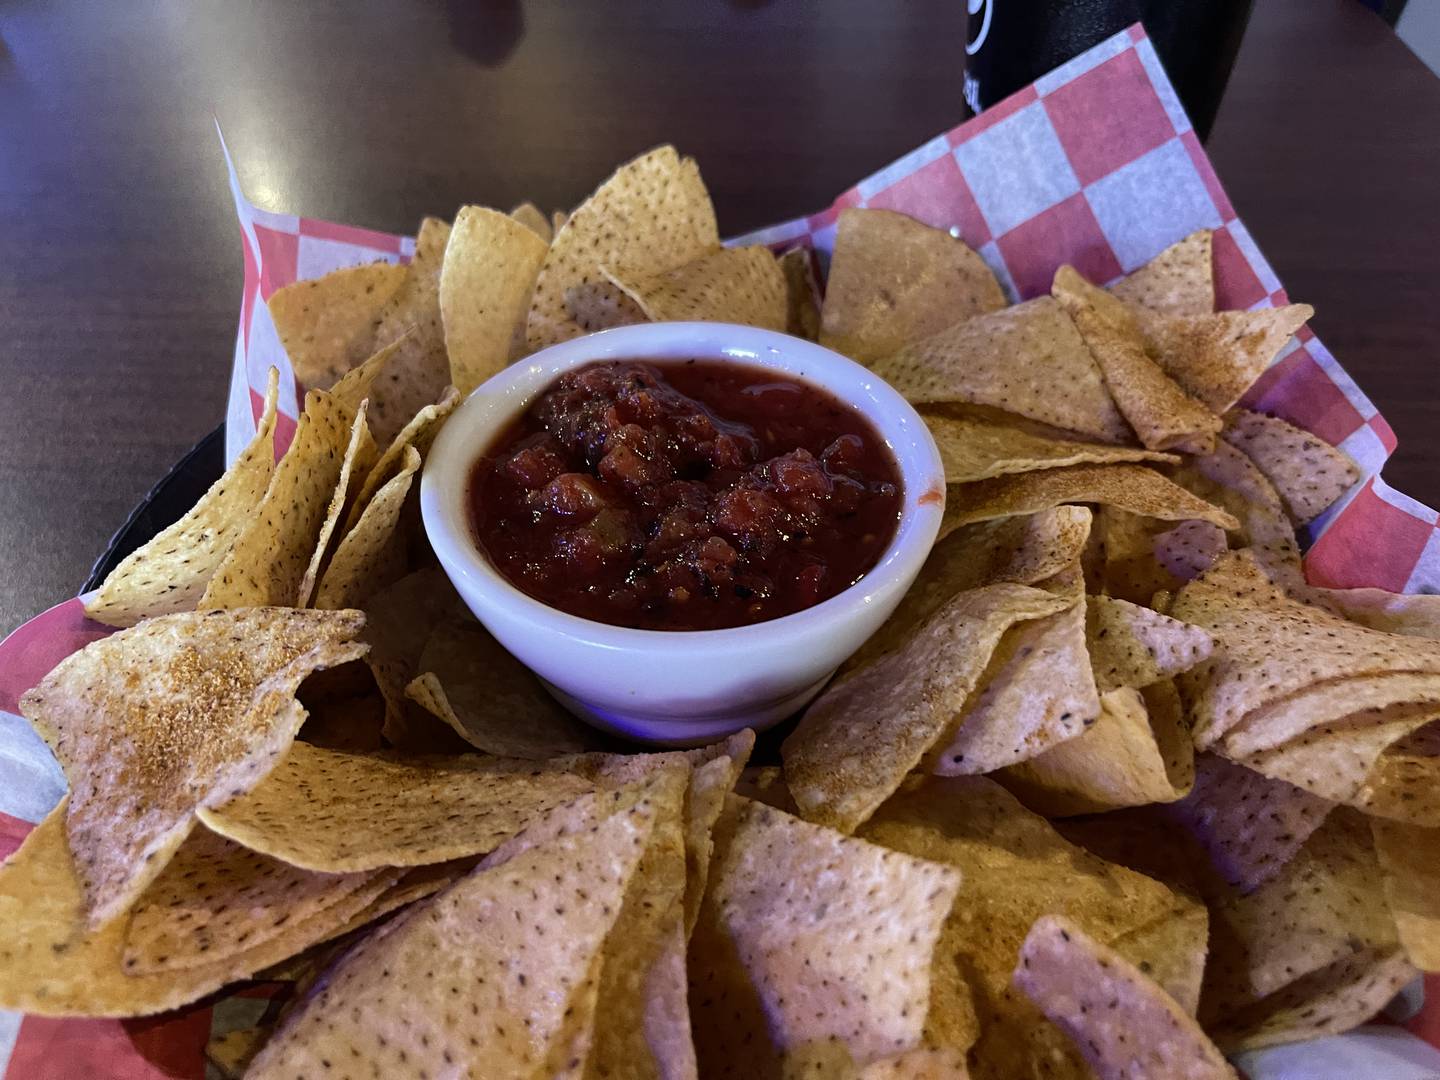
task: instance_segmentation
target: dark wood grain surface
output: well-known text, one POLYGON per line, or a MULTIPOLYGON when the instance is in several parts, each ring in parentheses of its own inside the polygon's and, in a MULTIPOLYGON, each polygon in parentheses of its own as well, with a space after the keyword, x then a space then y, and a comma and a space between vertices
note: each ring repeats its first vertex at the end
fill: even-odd
MULTIPOLYGON (((240 298, 240 252, 212 118, 220 119, 251 196, 267 207, 398 231, 468 200, 505 206, 530 197, 545 206, 571 206, 619 161, 657 142, 672 141, 699 158, 727 233, 816 209, 860 177, 961 119, 965 5, 957 0, 867 1, 723 0, 543 4, 180 0, 111 4, 78 0, 0 0, 0 633, 74 592, 115 527, 169 464, 222 417, 240 298)), ((1378 20, 1350 0, 1262 0, 1212 136, 1212 153, 1237 205, 1296 297, 1316 304, 1318 330, 1389 417, 1402 441, 1388 478, 1417 497, 1440 504, 1439 307, 1431 281, 1440 268, 1440 84, 1378 20)))

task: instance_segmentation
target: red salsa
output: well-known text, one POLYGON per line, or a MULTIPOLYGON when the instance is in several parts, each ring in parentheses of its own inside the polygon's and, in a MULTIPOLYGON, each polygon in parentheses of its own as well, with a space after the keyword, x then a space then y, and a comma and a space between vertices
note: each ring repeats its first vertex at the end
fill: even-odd
POLYGON ((469 489, 473 528, 481 548, 512 585, 553 607, 598 622, 657 630, 703 630, 742 626, 797 612, 845 590, 875 565, 895 535, 901 506, 901 483, 895 461, 866 418, 818 387, 741 364, 692 360, 659 364, 619 361, 593 364, 560 377, 476 464, 469 489))

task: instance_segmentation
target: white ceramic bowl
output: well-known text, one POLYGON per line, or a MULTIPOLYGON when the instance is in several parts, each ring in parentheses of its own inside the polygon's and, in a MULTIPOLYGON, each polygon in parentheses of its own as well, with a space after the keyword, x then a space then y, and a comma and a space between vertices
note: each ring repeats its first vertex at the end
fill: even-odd
POLYGON ((490 632, 543 680, 552 694, 578 717, 623 736, 669 745, 699 745, 748 726, 761 730, 794 713, 816 695, 837 667, 887 619, 918 573, 936 537, 943 511, 944 471, 937 449, 921 418, 897 392, 860 365, 818 345, 791 336, 745 326, 714 323, 654 323, 614 329, 558 344, 511 366, 478 388, 447 421, 424 467, 421 496, 425 528, 436 554, 463 599, 490 632), (769 621, 732 629, 669 632, 619 627, 577 617, 544 604, 511 585, 479 550, 468 518, 467 491, 474 462, 561 373, 601 360, 691 358, 732 360, 817 384, 866 415, 890 448, 903 479, 903 504, 896 536, 875 567, 855 585, 811 608, 769 621))

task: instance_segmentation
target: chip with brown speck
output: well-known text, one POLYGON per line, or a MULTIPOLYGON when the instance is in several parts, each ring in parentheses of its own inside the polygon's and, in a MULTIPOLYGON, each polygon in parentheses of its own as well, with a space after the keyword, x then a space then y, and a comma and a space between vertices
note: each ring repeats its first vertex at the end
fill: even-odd
POLYGON ((715 321, 748 325, 784 332, 787 318, 787 284, 775 256, 763 245, 723 249, 658 273, 636 273, 623 267, 602 266, 605 276, 628 295, 651 321, 715 321))
POLYGON ((1308 304, 1290 304, 1279 307, 1186 316, 1146 318, 1147 347, 1165 373, 1183 389, 1218 415, 1230 410, 1272 362, 1287 342, 1315 312, 1308 304))
POLYGON ((274 291, 267 305, 298 382, 306 389, 328 389, 377 350, 376 324, 382 312, 404 286, 410 273, 408 266, 380 262, 339 269, 316 279, 298 281, 274 291))
POLYGON ((374 593, 405 575, 406 536, 399 528, 403 509, 421 466, 421 456, 413 446, 406 446, 400 469, 370 498, 357 522, 342 536, 315 589, 314 607, 326 610, 359 607, 374 593))
POLYGON ((1226 414, 1223 438, 1247 455, 1272 483, 1284 502, 1291 519, 1298 524, 1308 523, 1335 502, 1360 479, 1360 470, 1348 455, 1317 436, 1276 417, 1237 408, 1226 414))
POLYGON ((1215 643, 1207 632, 1128 601, 1102 596, 1088 596, 1086 602, 1086 639, 1097 686, 1102 693, 1122 687, 1142 688, 1190 669, 1211 655, 1215 643))
MULTIPOLYGON (((331 541, 348 499, 355 497, 365 476, 375 465, 380 453, 370 432, 367 418, 368 402, 361 400, 358 405, 336 484, 326 511, 313 552, 298 590, 297 607, 309 607, 318 581, 322 565, 331 553, 331 541)), ((332 608, 338 605, 326 605, 332 608)))
POLYGON ((1178 316, 1210 314, 1214 311, 1215 301, 1212 262, 1212 231, 1202 228, 1167 248, 1150 261, 1110 287, 1110 291, 1122 301, 1156 314, 1178 316))

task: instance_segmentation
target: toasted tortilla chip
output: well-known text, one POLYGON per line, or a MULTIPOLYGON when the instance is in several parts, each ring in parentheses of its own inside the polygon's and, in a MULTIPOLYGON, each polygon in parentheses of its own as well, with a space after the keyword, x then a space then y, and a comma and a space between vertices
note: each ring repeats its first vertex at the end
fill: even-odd
POLYGON ((1190 669, 1210 656, 1214 646, 1214 640, 1203 630, 1129 602, 1102 596, 1092 596, 1087 599, 1086 628, 1087 644, 1097 686, 1101 693, 1123 687, 1141 688, 1190 669))
POLYGON ((1205 315, 1213 312, 1215 304, 1212 263, 1212 231, 1202 228, 1163 251, 1149 262, 1110 287, 1110 292, 1123 301, 1157 314, 1174 316, 1205 315))
MULTIPOLYGON (((1063 840, 1043 818, 1025 809, 994 781, 981 777, 912 780, 858 831, 862 838, 922 858, 955 866, 962 874, 962 895, 947 919, 933 960, 931 1004, 926 1033, 940 1046, 964 1045, 974 1032, 953 1026, 971 992, 981 1021, 978 1041, 969 1054, 974 1077, 1002 1079, 1041 1074, 1041 1063, 1056 1076, 1084 1075, 1077 1053, 1027 999, 1011 990, 1010 979, 1022 942, 1036 918, 1048 914, 1068 916, 1098 940, 1120 949, 1122 941, 1153 946, 1153 940, 1131 934, 1162 919, 1173 920, 1178 906, 1196 907, 1154 880, 1099 859, 1063 840)), ((1155 954, 1122 951, 1132 963, 1150 963, 1155 954)))
MULTIPOLYGON (((1283 747, 1324 725, 1354 719, 1356 723, 1391 721, 1397 718, 1384 712, 1396 706, 1421 705, 1433 712, 1440 700, 1440 674, 1397 674, 1329 680, 1306 687, 1280 701, 1250 713, 1226 735, 1220 746, 1229 757, 1244 757, 1283 747)), ((1398 731, 1389 741, 1408 733, 1412 728, 1398 731)))
POLYGON ((112 626, 130 626, 145 618, 193 609, 257 511, 274 472, 274 434, 279 373, 271 368, 264 408, 254 438, 231 466, 182 518, 129 555, 109 573, 95 596, 84 605, 87 617, 112 626))
POLYGON ((566 291, 565 298, 566 311, 585 333, 595 332, 620 326, 639 324, 648 321, 645 312, 621 287, 608 279, 602 279, 573 286, 566 291))
POLYGON ((873 1062, 859 1071, 856 1080, 967 1080, 969 1075, 964 1053, 958 1050, 946 1049, 918 1048, 893 1057, 873 1062))
POLYGON ((1197 445, 1220 431, 1221 418, 1186 393, 1146 354, 1144 334, 1138 321, 1124 303, 1087 281, 1069 265, 1057 269, 1051 292, 1075 323, 1101 370, 1107 387, 1123 415, 1147 447, 1158 449, 1197 445))
MULTIPOLYGON (((1099 505, 1096 510, 1092 536, 1097 547, 1092 553, 1095 563, 1089 590, 1144 605, 1150 605, 1155 592, 1177 588, 1181 582, 1160 565, 1155 553, 1156 537, 1177 525, 1128 511, 1112 505, 1099 505)), ((1206 522, 1199 522, 1209 528, 1219 528, 1206 522)))
POLYGON ((1081 734, 1100 715, 1100 703, 1087 654, 1084 602, 1073 603, 1064 611, 1011 627, 995 648, 973 696, 965 704, 949 733, 938 741, 927 760, 938 775, 975 775, 1024 761, 1081 734))
POLYGON ((1392 744, 1363 784, 1353 804, 1370 815, 1433 828, 1440 827, 1440 724, 1429 724, 1392 744))
POLYGON ((246 849, 203 828, 193 831, 168 865, 137 900, 126 928, 123 963, 126 974, 137 975, 205 965, 253 948, 279 935, 287 923, 304 921, 351 894, 372 878, 372 874, 315 874, 246 849))
POLYGON ((800 817, 800 812, 789 792, 782 769, 776 766, 749 766, 743 770, 734 788, 736 794, 800 817))
POLYGON ((308 392, 292 443, 277 466, 259 506, 252 511, 249 522, 209 582, 199 602, 200 609, 298 605, 301 586, 341 474, 354 416, 322 390, 308 392))
POLYGON ((491 851, 536 816, 592 790, 591 781, 559 770, 543 770, 526 762, 469 755, 447 758, 408 758, 392 754, 364 755, 346 754, 297 743, 266 781, 238 799, 203 810, 203 820, 210 829, 247 847, 300 868, 328 873, 346 873, 386 866, 419 866, 491 851))
POLYGON ((1275 308, 1156 319, 1146 321, 1150 350, 1162 370, 1184 390, 1217 414, 1223 414, 1235 405, 1292 336, 1313 314, 1313 308, 1302 303, 1275 308))
POLYGON ((401 1068, 440 1076, 453 1069, 503 1076, 561 1075, 575 1056, 584 1061, 594 1018, 601 946, 620 914, 622 899, 645 849, 654 816, 640 804, 578 832, 570 832, 517 851, 503 862, 486 862, 471 875, 415 908, 348 954, 299 1007, 254 1062, 249 1075, 256 1078, 323 1074, 326 1060, 387 1075, 401 1068))
POLYGON ((197 808, 240 794, 261 781, 287 750, 305 715, 293 698, 297 685, 312 671, 357 658, 365 647, 350 642, 364 622, 359 612, 323 613, 264 608, 162 616, 96 641, 66 658, 20 700, 21 710, 50 745, 72 786, 66 827, 92 928, 122 914, 163 868, 193 826, 197 808))
POLYGON ((460 394, 451 387, 436 403, 427 405, 409 419, 395 435, 372 469, 366 474, 357 496, 349 502, 342 537, 356 527, 371 501, 382 488, 405 470, 408 460, 408 450, 412 448, 418 452, 423 462, 440 430, 462 401, 460 394))
POLYGON ((538 275, 527 323, 527 345, 533 351, 579 335, 583 331, 566 310, 566 292, 575 286, 599 279, 602 265, 632 275, 655 275, 720 249, 719 238, 713 207, 694 160, 680 157, 672 146, 662 146, 622 166, 559 227, 538 275))
POLYGON ((916 404, 961 402, 990 406, 1081 435, 1116 443, 1132 442, 1133 434, 1105 387, 1099 367, 1063 308, 1052 297, 1041 297, 1005 309, 967 319, 874 362, 874 371, 916 404))
POLYGON ((274 291, 268 302, 269 310, 298 382, 307 389, 328 389, 375 351, 377 321, 408 279, 408 266, 378 262, 366 265, 339 269, 316 279, 299 281, 274 291))
POLYGON ((1082 442, 1064 438, 1052 438, 1033 433, 1017 423, 1005 423, 949 410, 945 412, 927 412, 924 418, 940 452, 947 482, 953 484, 985 479, 999 475, 1088 463, 1151 461, 1178 464, 1179 457, 1141 448, 1082 442))
POLYGON ((1084 465, 997 477, 971 484, 953 485, 948 488, 942 535, 961 525, 995 518, 1035 512, 1065 503, 1102 503, 1148 517, 1172 521, 1205 520, 1227 529, 1239 527, 1235 519, 1223 510, 1189 493, 1154 470, 1135 464, 1104 465, 1084 465))
POLYGON ((799 245, 786 251, 779 257, 779 264, 786 281, 787 291, 787 306, 786 333, 812 341, 817 340, 820 329, 820 290, 815 272, 812 250, 799 245))
POLYGON ((415 251, 402 284, 378 316, 375 341, 377 346, 395 341, 413 328, 419 337, 431 344, 443 344, 443 333, 439 303, 439 286, 445 252, 451 233, 451 226, 440 218, 426 217, 421 222, 416 238, 415 251))
POLYGON ((1202 990, 1203 974, 1208 948, 1208 910, 1188 898, 1179 897, 1172 912, 1120 937, 1111 945, 1123 956, 1127 956, 1172 997, 1189 1016, 1196 1016, 1202 990))
POLYGON ((1237 408, 1226 414, 1224 438, 1251 459, 1276 488, 1292 520, 1300 525, 1315 518, 1337 500, 1361 478, 1359 468, 1346 454, 1317 437, 1278 418, 1237 408))
POLYGON ((789 789, 806 818, 849 832, 865 820, 899 785, 950 726, 981 679, 990 656, 1007 630, 1018 623, 1055 614, 1069 606, 1064 599, 1026 586, 999 584, 958 594, 943 605, 895 651, 830 686, 809 708, 781 748, 789 789))
POLYGON ((417 662, 422 675, 406 688, 406 695, 449 725, 464 741, 490 754, 540 760, 591 749, 597 742, 593 731, 570 714, 545 691, 531 671, 512 656, 478 623, 451 619, 432 631, 417 662))
POLYGON ((416 331, 409 331, 381 350, 385 358, 380 372, 372 382, 369 397, 370 403, 369 418, 373 434, 378 444, 387 446, 411 420, 426 407, 438 401, 445 395, 449 377, 448 361, 442 346, 429 343, 416 331))
POLYGON ((694 767, 686 793, 685 822, 686 878, 684 893, 684 928, 687 939, 693 931, 707 883, 713 848, 712 831, 724 808, 727 796, 734 790, 753 749, 755 738, 753 731, 745 729, 713 747, 688 753, 694 767))
POLYGON ((439 300, 451 382, 463 397, 507 365, 516 330, 527 314, 531 292, 548 244, 548 225, 531 204, 524 204, 539 222, 524 221, 478 206, 465 206, 458 212, 445 250, 439 284, 439 300))
POLYGON ((318 580, 322 563, 329 554, 330 542, 348 498, 356 496, 362 480, 376 464, 379 454, 367 422, 368 402, 363 400, 359 404, 341 464, 339 475, 320 529, 317 541, 298 591, 297 607, 308 607, 313 596, 318 580))
POLYGON ((764 246, 724 248, 659 273, 640 273, 622 266, 602 265, 603 274, 632 298, 650 321, 716 321, 743 324, 781 331, 787 327, 788 295, 786 280, 774 255, 764 246))
POLYGON ((879 209, 846 208, 840 212, 821 319, 820 343, 867 365, 971 317, 1005 308, 1006 299, 994 274, 976 252, 947 231, 931 228, 901 213, 879 209))
POLYGON ((954 869, 848 837, 764 806, 733 796, 716 830, 716 851, 709 884, 691 946, 691 1000, 696 1046, 702 1060, 738 1074, 765 1075, 778 1072, 814 1044, 839 1043, 858 1065, 919 1046, 930 992, 930 960, 962 878, 954 869), (857 947, 838 950, 833 943, 844 940, 857 947))
POLYGON ((362 363, 352 369, 330 387, 328 392, 337 403, 353 412, 358 411, 362 403, 368 400, 375 382, 383 372, 389 360, 402 346, 397 342, 379 349, 362 363))
POLYGON ((0 869, 0 917, 7 931, 0 943, 0 1008, 44 1016, 116 1017, 143 1016, 167 1011, 200 999, 230 983, 245 979, 327 938, 396 879, 394 874, 377 874, 362 887, 308 919, 291 923, 277 935, 252 948, 207 965, 140 975, 127 974, 121 964, 126 932, 123 919, 89 931, 84 897, 65 837, 66 802, 62 802, 30 835, 0 869))
POLYGON ((1036 921, 1022 947, 1013 983, 1068 1035, 1102 1080, 1125 1080, 1137 1076, 1235 1079, 1236 1073, 1190 1015, 1158 985, 1116 951, 1093 940, 1071 920, 1048 915, 1036 921))
POLYGON ((551 242, 555 231, 549 218, 533 203, 527 201, 518 205, 510 212, 509 217, 529 229, 547 245, 551 242))
POLYGON ((1152 547, 1155 559, 1163 571, 1178 583, 1191 580, 1208 570, 1228 549, 1228 543, 1224 530, 1212 523, 1192 520, 1183 522, 1153 538, 1152 547))
POLYGON ((405 502, 421 465, 420 453, 412 446, 406 446, 402 466, 369 500, 356 524, 343 535, 315 591, 314 606, 320 609, 331 610, 360 606, 370 595, 404 576, 404 536, 396 532, 405 502))
POLYGON ((1302 598, 1343 615, 1346 619, 1374 629, 1393 633, 1440 639, 1440 594, 1399 594, 1376 588, 1326 589, 1312 587, 1302 594, 1302 598))
POLYGON ((1401 943, 1410 962, 1422 971, 1440 971, 1440 849, 1440 830, 1371 818, 1370 824, 1379 862, 1385 876, 1385 894, 1401 943))

